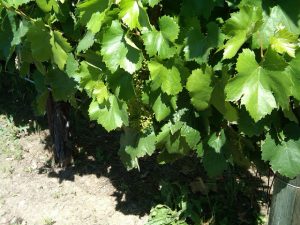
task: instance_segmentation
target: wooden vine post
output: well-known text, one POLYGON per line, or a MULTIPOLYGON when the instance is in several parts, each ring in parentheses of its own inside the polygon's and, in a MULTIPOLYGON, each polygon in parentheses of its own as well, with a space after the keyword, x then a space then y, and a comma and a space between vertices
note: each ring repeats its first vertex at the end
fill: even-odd
POLYGON ((274 187, 272 200, 270 213, 269 218, 269 225, 299 225, 300 221, 300 175, 294 179, 290 179, 283 177, 279 175, 276 175, 274 183, 274 187))

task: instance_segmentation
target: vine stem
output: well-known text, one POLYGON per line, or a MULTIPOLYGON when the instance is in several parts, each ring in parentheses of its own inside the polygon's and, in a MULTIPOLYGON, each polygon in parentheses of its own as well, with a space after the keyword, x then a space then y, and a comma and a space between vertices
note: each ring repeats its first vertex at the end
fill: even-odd
MULTIPOLYGON (((5 9, 16 13, 18 15, 32 22, 36 22, 36 19, 34 19, 29 16, 19 9, 12 8, 10 7, 5 6, 7 5, 2 4, 5 9)), ((47 25, 49 24, 44 24, 44 26, 49 27, 47 28, 52 29, 51 26, 47 25)))
POLYGON ((260 32, 258 32, 258 34, 259 38, 258 36, 260 43, 260 50, 261 58, 264 58, 263 49, 263 45, 262 40, 260 34, 260 32))
POLYGON ((22 11, 21 10, 12 8, 7 6, 8 5, 2 4, 3 7, 7 10, 14 12, 20 16, 26 18, 26 19, 34 22, 36 20, 27 15, 22 11))

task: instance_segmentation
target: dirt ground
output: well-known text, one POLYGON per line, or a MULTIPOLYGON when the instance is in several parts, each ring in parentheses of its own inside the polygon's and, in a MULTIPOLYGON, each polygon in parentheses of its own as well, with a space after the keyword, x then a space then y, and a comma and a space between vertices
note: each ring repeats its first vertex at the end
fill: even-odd
MULTIPOLYGON (((142 225, 146 223, 151 208, 161 201, 160 180, 180 181, 189 184, 193 183, 199 174, 199 170, 194 170, 193 164, 181 163, 190 167, 181 167, 159 166, 151 159, 144 159, 140 164, 140 171, 135 170, 127 171, 121 162, 117 153, 119 146, 119 133, 109 134, 99 131, 95 125, 77 131, 81 135, 73 137, 74 149, 74 161, 71 167, 63 168, 57 168, 52 165, 50 147, 51 143, 48 130, 36 129, 31 130, 32 123, 28 119, 23 123, 10 116, 0 114, 0 225, 134 225, 142 225)), ((228 192, 222 187, 226 184, 221 182, 217 189, 211 193, 210 197, 218 207, 219 213, 227 215, 244 222, 238 222, 234 224, 267 224, 266 220, 268 211, 267 205, 269 194, 266 192, 270 179, 260 178, 255 175, 254 171, 250 171, 244 179, 247 190, 241 189, 243 193, 233 190, 227 181, 227 188, 231 188, 228 192), (239 206, 231 205, 234 209, 227 208, 228 199, 238 202, 239 206), (263 222, 257 222, 258 215, 263 222), (253 214, 260 211, 259 215, 253 214), (232 193, 228 197, 227 193, 232 193)), ((195 193, 195 196, 201 200, 200 194, 195 193)), ((238 188, 239 183, 232 186, 238 188)))
MULTIPOLYGON (((139 195, 135 196, 135 190, 130 185, 132 181, 126 183, 127 175, 119 162, 114 165, 100 166, 89 155, 83 163, 87 166, 78 167, 74 166, 67 169, 52 169, 49 165, 50 154, 45 149, 45 140, 49 134, 46 131, 23 136, 18 140, 22 150, 22 159, 18 160, 0 153, 0 224, 3 225, 26 225, 79 225, 83 224, 88 225, 143 225, 147 220, 146 212, 149 211, 148 203, 139 200, 139 195), (130 194, 128 189, 132 189, 130 194)), ((137 187, 138 191, 142 188, 144 191, 148 187, 137 187)))

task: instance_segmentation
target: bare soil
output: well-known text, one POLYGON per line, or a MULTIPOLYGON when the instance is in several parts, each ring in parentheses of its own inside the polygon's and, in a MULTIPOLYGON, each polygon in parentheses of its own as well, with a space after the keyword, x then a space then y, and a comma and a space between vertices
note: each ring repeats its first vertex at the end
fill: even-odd
POLYGON ((0 153, 0 225, 16 224, 29 225, 78 225, 82 224, 89 225, 142 225, 147 221, 147 217, 146 213, 150 211, 151 203, 151 198, 145 196, 149 187, 150 182, 143 180, 143 184, 136 180, 143 179, 143 174, 127 173, 117 158, 112 157, 113 162, 100 164, 94 157, 88 155, 80 160, 75 165, 65 169, 59 168, 52 169, 50 161, 51 154, 44 149, 47 148, 48 131, 23 136, 19 139, 19 143, 23 151, 23 156, 21 160, 16 160, 0 153))

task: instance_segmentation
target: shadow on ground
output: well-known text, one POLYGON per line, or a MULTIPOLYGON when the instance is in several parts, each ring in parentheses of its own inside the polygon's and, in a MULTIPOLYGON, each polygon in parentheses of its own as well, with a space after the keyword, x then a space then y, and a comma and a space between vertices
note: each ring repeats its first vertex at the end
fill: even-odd
POLYGON ((21 78, 17 75, 8 73, 6 74, 0 73, 0 114, 5 114, 8 118, 12 119, 14 123, 17 127, 26 129, 28 133, 33 132, 37 129, 45 129, 47 125, 43 117, 36 116, 32 106, 35 101, 36 92, 33 85, 29 82, 21 78))
MULTIPOLYGON (((39 173, 58 178, 59 182, 72 181, 78 176, 83 176, 93 174, 99 177, 107 177, 116 190, 113 194, 116 198, 117 202, 116 210, 126 214, 142 216, 149 213, 151 208, 159 203, 167 204, 171 207, 176 207, 178 202, 187 201, 187 205, 201 205, 200 213, 208 218, 213 215, 217 218, 226 218, 227 221, 216 221, 217 224, 259 224, 257 219, 261 210, 261 203, 269 204, 269 186, 258 176, 245 170, 233 168, 222 177, 212 180, 207 178, 199 161, 196 157, 188 157, 171 165, 158 165, 155 161, 155 156, 140 160, 140 171, 135 170, 127 171, 121 162, 118 155, 120 132, 107 133, 97 125, 89 121, 81 115, 74 113, 72 139, 74 147, 74 164, 66 168, 53 169, 50 161, 43 166, 39 168, 39 173), (205 193, 200 190, 192 190, 192 184, 200 178, 204 179, 205 187, 209 187, 209 192, 205 193), (166 189, 168 193, 162 193, 161 189, 166 189), (181 200, 175 199, 178 194, 181 200), (168 188, 163 187, 167 184, 168 188)), ((31 106, 34 101, 35 92, 31 84, 25 81, 9 80, 13 77, 1 77, 0 100, 0 114, 9 115, 18 127, 31 126, 32 121, 38 121, 43 130, 47 125, 45 117, 35 117, 31 106)), ((45 142, 45 149, 51 149, 51 137, 46 137, 45 142)))
POLYGON ((94 124, 86 121, 86 126, 79 126, 81 130, 76 131, 73 142, 76 143, 76 149, 80 149, 75 154, 74 161, 74 165, 57 171, 51 170, 50 164, 40 168, 41 173, 47 173, 49 177, 53 177, 58 178, 59 182, 70 181, 74 181, 77 175, 82 176, 93 174, 99 177, 107 177, 116 190, 113 195, 116 197, 117 203, 116 210, 121 212, 126 215, 134 215, 143 216, 149 213, 151 208, 158 204, 166 204, 173 208, 177 208, 176 203, 181 204, 180 201, 187 199, 187 205, 192 205, 192 211, 198 211, 195 205, 200 204, 202 209, 198 213, 204 215, 208 218, 215 215, 216 219, 216 224, 249 224, 253 225, 260 224, 258 220, 261 212, 262 205, 268 205, 270 201, 269 187, 271 181, 262 180, 260 176, 252 171, 244 170, 240 168, 232 168, 221 177, 217 179, 209 179, 206 175, 197 158, 195 157, 187 157, 180 160, 171 165, 158 165, 155 160, 155 156, 140 160, 140 171, 135 170, 127 171, 120 160, 118 154, 120 132, 107 133, 103 130, 94 124), (209 191, 208 195, 204 193, 198 183, 200 177, 209 191), (191 192, 195 184, 199 186, 191 192), (227 218, 223 222, 221 218, 227 218))

